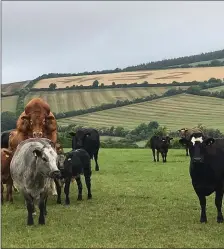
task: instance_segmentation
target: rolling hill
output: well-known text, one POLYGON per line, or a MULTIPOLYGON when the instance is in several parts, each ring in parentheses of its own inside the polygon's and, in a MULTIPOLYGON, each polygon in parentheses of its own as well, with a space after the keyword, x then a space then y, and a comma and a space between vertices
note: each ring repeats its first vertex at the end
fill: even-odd
POLYGON ((115 126, 122 126, 128 128, 134 128, 139 124, 145 122, 147 123, 154 120, 158 121, 162 125, 166 125, 171 130, 176 130, 182 127, 191 127, 201 123, 209 128, 216 128, 224 131, 223 113, 224 107, 224 101, 221 99, 210 97, 198 96, 187 94, 183 94, 170 97, 168 97, 147 102, 111 109, 69 118, 61 119, 58 120, 58 124, 63 126, 70 124, 80 124, 90 126, 100 127, 104 126, 106 127, 114 125, 115 126))
POLYGON ((68 86, 70 87, 74 85, 83 85, 85 86, 92 85, 93 81, 98 80, 100 84, 102 83, 105 85, 111 85, 113 81, 117 84, 121 84, 128 83, 126 84, 135 83, 142 83, 146 80, 149 84, 152 83, 171 83, 174 81, 182 82, 197 81, 204 81, 214 77, 214 78, 223 79, 224 77, 224 66, 219 67, 193 68, 179 68, 173 69, 155 70, 151 70, 130 72, 126 72, 106 74, 101 74, 81 76, 76 76, 53 78, 43 79, 39 81, 35 84, 33 88, 48 88, 51 83, 55 83, 57 86, 57 88, 64 88, 68 86))
MULTIPOLYGON (((175 89, 175 86, 168 86, 166 87, 149 87, 127 88, 100 89, 80 90, 71 90, 51 92, 47 91, 34 92, 30 92, 25 98, 24 104, 27 104, 32 98, 36 97, 40 97, 48 102, 53 112, 57 113, 61 112, 65 112, 82 109, 87 109, 94 106, 98 106, 102 104, 112 103, 116 103, 117 100, 127 100, 125 99, 131 100, 136 98, 140 98, 154 94, 161 95, 169 89, 175 89)), ((181 86, 182 89, 187 89, 189 86, 181 86)))
POLYGON ((202 91, 216 92, 217 90, 217 92, 224 91, 224 86, 218 86, 220 87, 209 88, 202 91))

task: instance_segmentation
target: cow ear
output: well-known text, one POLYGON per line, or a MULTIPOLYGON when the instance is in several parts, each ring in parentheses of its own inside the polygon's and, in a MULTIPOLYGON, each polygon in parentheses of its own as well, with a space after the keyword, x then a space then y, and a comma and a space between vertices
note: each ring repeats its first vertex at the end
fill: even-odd
POLYGON ((77 133, 72 131, 68 133, 70 134, 68 135, 72 136, 75 136, 76 134, 77 133))
POLYGON ((179 141, 180 144, 184 145, 188 145, 189 143, 187 139, 185 138, 181 138, 179 141))
POLYGON ((35 149, 33 152, 36 158, 37 157, 41 157, 42 155, 41 149, 35 149))
POLYGON ((173 138, 171 137, 169 137, 169 140, 173 140, 173 138))
POLYGON ((203 141, 206 145, 207 146, 209 146, 215 143, 215 139, 213 138, 208 138, 203 141))
POLYGON ((30 117, 27 115, 21 117, 22 120, 27 119, 25 120, 30 120, 30 117))

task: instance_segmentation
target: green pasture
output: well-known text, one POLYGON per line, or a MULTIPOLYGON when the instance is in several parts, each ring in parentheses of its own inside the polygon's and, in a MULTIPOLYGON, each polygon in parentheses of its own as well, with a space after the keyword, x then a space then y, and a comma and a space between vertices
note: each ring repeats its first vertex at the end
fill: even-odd
MULTIPOLYGON (((72 183, 70 192, 71 202, 70 206, 56 204, 56 196, 50 196, 47 204, 48 213, 45 226, 38 225, 38 212, 33 227, 27 227, 26 223, 27 213, 23 199, 19 193, 14 193, 14 204, 5 203, 2 207, 2 230, 1 239, 3 248, 133 248, 223 248, 224 242, 224 224, 216 223, 216 210, 214 202, 214 195, 207 198, 207 224, 200 224, 200 207, 199 202, 191 184, 188 168, 189 160, 185 155, 185 150, 170 150, 168 156, 168 162, 165 164, 161 162, 153 163, 150 149, 101 149, 99 155, 100 172, 96 172, 92 161, 92 188, 93 200, 87 200, 85 182, 83 178, 83 201, 77 201, 77 186, 72 183)), ((64 193, 62 199, 64 204, 64 193)))
POLYGON ((218 87, 211 88, 207 89, 202 90, 204 91, 215 92, 217 91, 219 92, 223 90, 224 90, 224 86, 220 86, 218 87))
POLYGON ((224 102, 222 99, 203 96, 198 96, 187 94, 182 94, 163 98, 155 100, 126 106, 97 112, 91 113, 69 118, 61 119, 58 120, 58 124, 63 126, 76 123, 82 125, 100 127, 106 126, 109 127, 113 125, 116 126, 122 126, 126 128, 133 128, 144 122, 148 123, 155 120, 161 125, 167 126, 171 130, 176 130, 182 127, 190 127, 195 126, 201 123, 209 128, 216 128, 224 131, 223 113, 224 107, 224 102))
MULTIPOLYGON (((40 97, 47 101, 51 108, 52 112, 57 113, 83 109, 87 109, 94 106, 98 106, 102 104, 112 103, 116 103, 117 99, 123 101, 127 99, 130 100, 137 98, 141 98, 153 94, 161 95, 169 89, 172 88, 179 88, 174 86, 168 86, 166 87, 152 87, 126 88, 104 89, 100 89, 78 90, 55 91, 49 92, 51 91, 30 92, 25 98, 24 104, 26 105, 32 98, 36 97, 40 97)), ((183 85, 181 88, 185 89, 189 87, 183 85)))
MULTIPOLYGON (((191 63, 190 63, 187 65, 194 66, 195 66, 207 64, 212 62, 214 60, 210 60, 206 61, 202 61, 191 63)), ((224 58, 220 59, 214 59, 219 61, 222 62, 224 61, 224 60, 224 58)), ((170 68, 183 65, 185 64, 178 64, 180 65, 170 66, 170 68)))
POLYGON ((17 103, 18 97, 18 95, 14 95, 16 96, 1 97, 1 112, 5 112, 7 111, 14 112, 15 114, 16 110, 17 103))

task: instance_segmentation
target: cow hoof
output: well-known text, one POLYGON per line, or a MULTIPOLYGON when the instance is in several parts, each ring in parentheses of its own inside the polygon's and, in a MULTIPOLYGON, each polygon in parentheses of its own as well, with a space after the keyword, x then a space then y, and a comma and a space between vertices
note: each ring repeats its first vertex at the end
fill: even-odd
POLYGON ((34 225, 34 223, 33 218, 32 220, 28 220, 27 225, 29 226, 34 225))
POLYGON ((57 200, 57 204, 61 204, 61 200, 57 200))
POLYGON ((217 222, 219 223, 223 223, 224 221, 223 217, 221 216, 222 217, 217 217, 217 222))
POLYGON ((88 195, 88 199, 92 199, 92 195, 88 195))
POLYGON ((45 221, 41 220, 41 222, 39 219, 39 225, 45 225, 45 221))
POLYGON ((95 171, 99 171, 99 168, 96 168, 95 171))
POLYGON ((82 196, 78 196, 77 200, 80 201, 82 200, 82 196))
POLYGON ((207 218, 201 218, 200 221, 202 223, 207 223, 207 218))
POLYGON ((66 200, 65 203, 65 205, 70 205, 70 200, 66 200))

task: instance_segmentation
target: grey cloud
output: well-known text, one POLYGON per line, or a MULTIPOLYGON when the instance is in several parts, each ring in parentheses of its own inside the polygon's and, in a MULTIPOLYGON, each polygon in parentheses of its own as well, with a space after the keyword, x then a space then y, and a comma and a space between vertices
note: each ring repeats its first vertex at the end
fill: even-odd
POLYGON ((55 72, 76 72, 109 69, 137 64, 166 58, 175 57, 215 50, 223 48, 224 40, 223 24, 224 2, 156 2, 146 1, 124 2, 76 1, 65 2, 61 1, 53 2, 36 1, 32 2, 14 2, 2 2, 2 53, 2 65, 3 83, 29 79, 32 79, 44 73, 55 72))

